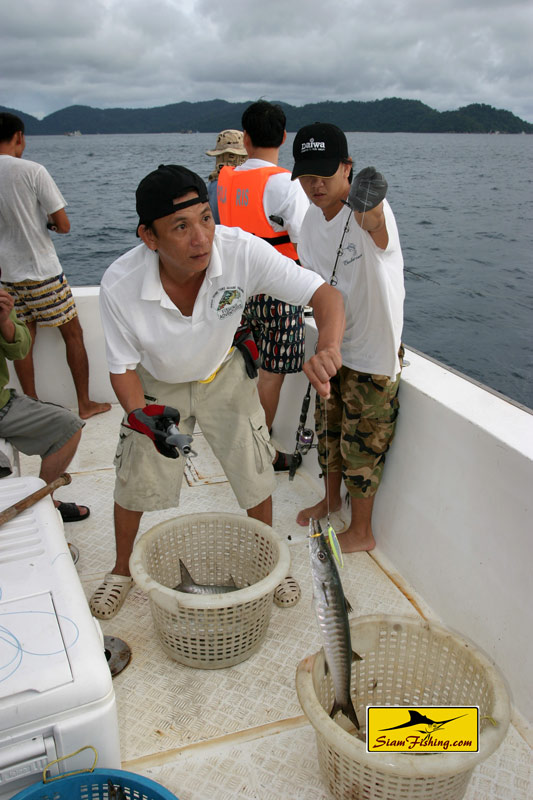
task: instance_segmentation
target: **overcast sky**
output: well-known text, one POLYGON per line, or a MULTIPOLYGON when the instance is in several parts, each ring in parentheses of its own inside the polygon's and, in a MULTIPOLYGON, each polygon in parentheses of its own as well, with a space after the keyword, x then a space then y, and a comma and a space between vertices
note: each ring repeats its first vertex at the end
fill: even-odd
POLYGON ((181 101, 278 99, 297 105, 324 100, 374 100, 392 96, 420 100, 439 110, 454 109, 476 101, 504 108, 533 123, 533 1, 529 0, 17 0, 0 0, 0 104, 40 117, 75 103, 97 107, 152 107, 181 101))

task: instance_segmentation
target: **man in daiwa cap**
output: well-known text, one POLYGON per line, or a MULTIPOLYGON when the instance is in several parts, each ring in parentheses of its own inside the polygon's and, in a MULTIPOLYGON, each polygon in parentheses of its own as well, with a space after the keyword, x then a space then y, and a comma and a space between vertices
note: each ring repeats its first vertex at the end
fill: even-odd
POLYGON ((332 380, 330 398, 318 398, 315 415, 319 461, 325 484, 325 494, 320 502, 299 512, 297 522, 306 527, 310 518, 319 519, 342 508, 341 489, 343 481, 351 500, 351 516, 338 540, 345 552, 372 550, 375 545, 371 522, 374 499, 381 480, 386 454, 394 435, 399 406, 398 397, 403 351, 401 343, 404 295, 403 258, 394 214, 386 198, 387 181, 373 166, 359 171, 352 180, 354 162, 350 156, 345 133, 334 124, 317 122, 303 127, 297 132, 293 144, 294 166, 291 179, 298 179, 311 203, 302 225, 298 251, 302 265, 320 275, 342 292, 346 310, 346 328, 341 346, 342 366, 332 380))

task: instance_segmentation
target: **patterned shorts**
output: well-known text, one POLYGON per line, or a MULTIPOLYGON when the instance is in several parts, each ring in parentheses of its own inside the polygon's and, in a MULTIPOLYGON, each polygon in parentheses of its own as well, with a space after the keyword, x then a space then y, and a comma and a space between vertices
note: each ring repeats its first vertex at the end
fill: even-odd
POLYGON ((289 304, 266 295, 256 295, 247 302, 244 312, 244 318, 249 324, 259 351, 261 360, 261 368, 268 372, 285 374, 300 372, 304 361, 305 341, 305 332, 304 313, 302 307, 289 304))
POLYGON ((15 309, 19 320, 26 323, 37 322, 43 327, 58 327, 74 319, 77 315, 77 311, 70 287, 63 272, 58 275, 41 281, 30 280, 14 283, 8 283, 2 280, 2 285, 15 298, 15 309))
POLYGON ((326 400, 317 396, 315 411, 315 426, 317 431, 319 464, 323 472, 327 470, 342 473, 349 495, 356 498, 366 498, 375 495, 381 480, 386 453, 393 439, 399 408, 398 394, 400 375, 393 381, 386 376, 360 373, 343 366, 330 382, 331 388, 330 398, 326 400), (327 437, 326 432, 326 412, 327 416, 327 437))

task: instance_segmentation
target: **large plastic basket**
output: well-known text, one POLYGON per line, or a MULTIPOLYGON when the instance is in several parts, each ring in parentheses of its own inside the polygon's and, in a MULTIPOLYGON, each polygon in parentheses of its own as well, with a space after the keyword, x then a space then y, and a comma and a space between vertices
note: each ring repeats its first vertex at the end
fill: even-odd
POLYGON ((109 800, 108 780, 121 786, 128 800, 178 800, 177 796, 155 782, 140 775, 126 771, 99 768, 93 770, 74 775, 55 778, 46 782, 41 781, 25 789, 13 796, 11 800, 109 800))
POLYGON ((366 752, 366 743, 345 730, 328 715, 335 699, 330 674, 326 676, 323 650, 305 659, 297 667, 296 688, 302 708, 315 730, 320 769, 331 794, 340 800, 459 800, 463 797, 474 768, 496 750, 505 736, 510 720, 509 697, 501 675, 474 645, 439 625, 407 616, 361 616, 350 623, 353 648, 363 659, 353 664, 351 692, 359 722, 364 723, 367 705, 428 707, 432 706, 479 706, 480 732, 478 752, 419 754, 366 752))
POLYGON ((288 547, 268 525, 248 517, 234 514, 204 513, 183 516, 160 523, 145 533, 135 545, 130 561, 131 573, 137 585, 149 595, 153 619, 160 643, 167 654, 183 665, 206 669, 229 667, 245 660, 259 647, 266 634, 271 615, 274 589, 290 570, 290 555, 288 547), (224 585, 232 577, 239 589, 225 594, 200 595, 177 592, 172 588, 180 583, 180 558, 184 562, 196 583, 210 585, 224 585))

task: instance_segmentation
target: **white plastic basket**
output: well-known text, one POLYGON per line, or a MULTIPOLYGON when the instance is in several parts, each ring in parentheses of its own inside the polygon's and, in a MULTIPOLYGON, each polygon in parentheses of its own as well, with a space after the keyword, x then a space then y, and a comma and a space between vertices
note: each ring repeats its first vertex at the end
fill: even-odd
POLYGON ((352 696, 359 720, 364 723, 367 705, 400 706, 479 706, 480 735, 478 752, 421 754, 366 752, 366 743, 345 730, 328 716, 334 699, 330 675, 325 675, 323 650, 305 659, 297 667, 296 688, 302 709, 315 729, 320 769, 331 794, 340 800, 459 800, 463 797, 474 768, 495 751, 505 736, 510 720, 510 705, 507 691, 501 676, 484 655, 470 643, 440 625, 409 617, 376 615, 360 617, 350 623, 353 649, 362 656, 362 661, 353 663, 352 696), (498 723, 496 727, 484 717, 490 717, 498 723))
POLYGON ((153 619, 161 645, 172 658, 184 665, 205 669, 229 667, 246 659, 258 648, 266 634, 271 614, 274 589, 290 571, 290 555, 288 547, 268 525, 245 516, 212 512, 187 515, 160 523, 142 535, 134 547, 130 561, 131 573, 135 581, 149 596, 153 619), (212 595, 188 594, 172 590, 180 581, 180 558, 198 584, 223 585, 232 577, 239 589, 228 593, 212 595))

